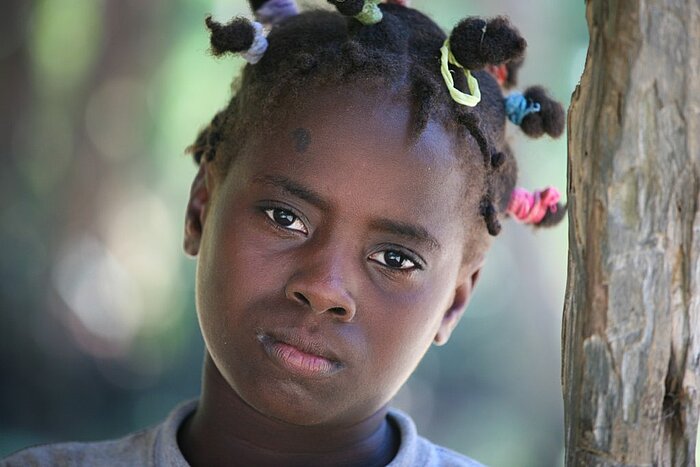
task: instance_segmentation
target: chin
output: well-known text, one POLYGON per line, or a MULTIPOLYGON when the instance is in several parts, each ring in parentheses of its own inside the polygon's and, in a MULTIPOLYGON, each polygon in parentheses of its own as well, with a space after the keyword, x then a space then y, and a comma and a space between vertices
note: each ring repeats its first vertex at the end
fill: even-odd
POLYGON ((238 396, 248 405, 261 414, 269 418, 295 425, 304 426, 316 426, 340 422, 347 420, 348 412, 352 412, 351 407, 346 407, 348 400, 329 400, 325 398, 315 397, 292 381, 279 382, 274 392, 262 391, 257 388, 240 388, 237 392, 238 396))
POLYGON ((358 409, 351 404, 352 400, 342 388, 348 386, 340 381, 313 380, 279 372, 264 366, 254 365, 243 367, 227 368, 216 365, 227 386, 223 389, 232 393, 246 405, 258 413, 272 419, 299 426, 314 426, 347 421, 349 414, 356 413, 358 409))

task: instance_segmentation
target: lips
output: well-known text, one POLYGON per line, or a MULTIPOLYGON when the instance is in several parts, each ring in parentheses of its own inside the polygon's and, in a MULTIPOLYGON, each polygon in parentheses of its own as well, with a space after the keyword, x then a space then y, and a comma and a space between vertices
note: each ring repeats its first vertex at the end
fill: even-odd
POLYGON ((327 345, 320 341, 305 338, 296 332, 285 331, 272 333, 259 333, 257 336, 267 354, 277 365, 290 372, 307 377, 321 377, 330 376, 341 370, 344 366, 338 359, 334 352, 329 349, 327 345))

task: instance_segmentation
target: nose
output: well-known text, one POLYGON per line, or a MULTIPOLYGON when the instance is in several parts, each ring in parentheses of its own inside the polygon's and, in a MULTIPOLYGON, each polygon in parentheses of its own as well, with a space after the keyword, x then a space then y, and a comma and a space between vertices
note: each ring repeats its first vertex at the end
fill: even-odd
POLYGON ((342 272, 348 269, 342 259, 326 250, 326 254, 321 253, 295 271, 285 286, 285 294, 287 298, 305 307, 318 314, 328 313, 336 319, 345 322, 351 322, 356 314, 356 304, 347 287, 349 278, 342 272))

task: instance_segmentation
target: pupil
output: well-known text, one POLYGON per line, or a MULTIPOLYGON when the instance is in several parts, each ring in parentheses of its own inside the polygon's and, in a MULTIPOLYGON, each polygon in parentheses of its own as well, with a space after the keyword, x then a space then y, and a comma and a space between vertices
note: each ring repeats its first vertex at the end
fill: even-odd
POLYGON ((398 252, 392 251, 388 251, 390 252, 385 253, 385 260, 388 265, 392 267, 400 268, 403 263, 403 257, 398 252))
POLYGON ((295 216, 287 211, 278 209, 273 212, 274 218, 276 222, 283 226, 289 226, 293 224, 295 219, 295 216))

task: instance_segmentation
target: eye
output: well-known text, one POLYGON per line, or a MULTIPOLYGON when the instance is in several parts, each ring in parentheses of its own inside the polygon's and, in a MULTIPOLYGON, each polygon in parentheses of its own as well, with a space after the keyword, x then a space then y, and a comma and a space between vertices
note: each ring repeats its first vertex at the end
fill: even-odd
POLYGON ((384 265, 392 269, 407 271, 407 272, 416 269, 421 269, 417 262, 412 259, 407 255, 399 251, 389 249, 380 251, 369 256, 369 259, 384 265))
POLYGON ((265 213, 272 222, 288 230, 300 232, 304 234, 308 234, 308 230, 304 223, 292 212, 286 209, 278 208, 269 208, 264 210, 265 213))

